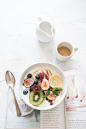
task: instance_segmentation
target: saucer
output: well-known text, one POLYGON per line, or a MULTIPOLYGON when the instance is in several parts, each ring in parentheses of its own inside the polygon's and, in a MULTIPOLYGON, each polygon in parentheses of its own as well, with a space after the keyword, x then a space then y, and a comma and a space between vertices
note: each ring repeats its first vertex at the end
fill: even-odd
MULTIPOLYGON (((20 116, 24 116, 30 114, 34 109, 30 107, 26 104, 25 104, 23 100, 19 100, 18 102, 22 115, 20 116)), ((16 111, 15 102, 13 98, 9 103, 8 105, 9 109, 12 113, 16 114, 16 111)))

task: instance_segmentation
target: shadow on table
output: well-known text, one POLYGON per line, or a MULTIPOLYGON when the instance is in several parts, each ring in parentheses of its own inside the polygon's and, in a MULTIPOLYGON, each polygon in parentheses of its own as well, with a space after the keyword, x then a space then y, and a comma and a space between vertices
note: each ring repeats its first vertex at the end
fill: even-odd
POLYGON ((69 61, 63 62, 62 62, 57 59, 56 60, 55 62, 57 66, 63 70, 63 71, 70 70, 75 70, 80 69, 80 66, 81 62, 75 60, 71 58, 72 59, 67 60, 69 61))

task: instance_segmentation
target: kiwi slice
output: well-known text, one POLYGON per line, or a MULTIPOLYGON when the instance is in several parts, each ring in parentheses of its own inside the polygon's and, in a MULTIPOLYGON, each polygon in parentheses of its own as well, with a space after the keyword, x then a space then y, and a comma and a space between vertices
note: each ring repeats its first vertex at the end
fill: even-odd
POLYGON ((29 99, 31 104, 34 105, 38 105, 42 103, 43 99, 42 96, 43 98, 43 92, 41 90, 38 92, 31 91, 29 95, 29 99))

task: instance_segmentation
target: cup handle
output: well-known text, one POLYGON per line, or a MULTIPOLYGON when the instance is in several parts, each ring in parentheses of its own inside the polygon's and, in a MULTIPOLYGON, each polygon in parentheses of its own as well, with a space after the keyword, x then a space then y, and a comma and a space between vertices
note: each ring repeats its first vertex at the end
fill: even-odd
POLYGON ((78 49, 79 48, 74 48, 74 52, 76 52, 78 49))

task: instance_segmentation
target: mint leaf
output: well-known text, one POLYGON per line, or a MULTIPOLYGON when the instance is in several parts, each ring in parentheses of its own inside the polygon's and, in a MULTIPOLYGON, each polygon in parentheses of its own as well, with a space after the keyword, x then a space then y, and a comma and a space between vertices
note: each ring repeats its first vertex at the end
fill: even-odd
POLYGON ((63 89, 59 87, 56 87, 51 90, 53 91, 59 91, 63 90, 63 89))
POLYGON ((50 91, 47 91, 45 95, 42 97, 45 98, 50 94, 50 91))
POLYGON ((51 91, 54 93, 52 94, 58 96, 60 95, 56 92, 58 91, 51 91))

